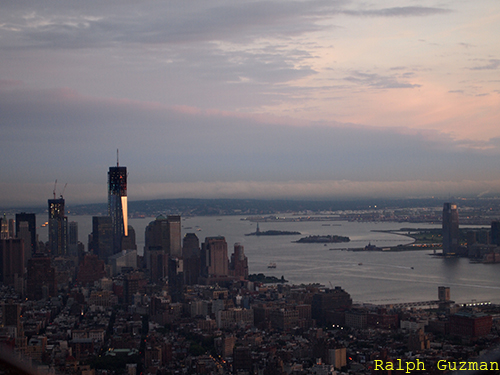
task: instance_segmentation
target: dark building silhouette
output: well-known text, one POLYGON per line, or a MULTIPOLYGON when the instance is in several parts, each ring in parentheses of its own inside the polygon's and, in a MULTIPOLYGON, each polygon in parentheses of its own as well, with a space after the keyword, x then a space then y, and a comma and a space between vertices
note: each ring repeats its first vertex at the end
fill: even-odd
POLYGON ((17 239, 11 238, 9 239, 4 239, 0 240, 0 281, 5 285, 13 287, 19 292, 23 292, 25 267, 24 254, 24 245, 22 239, 17 239))
POLYGON ((16 237, 20 238, 21 234, 22 222, 27 223, 28 232, 29 236, 29 241, 27 242, 23 236, 25 249, 25 254, 30 251, 30 258, 37 251, 37 245, 36 222, 36 215, 33 213, 28 213, 22 212, 15 215, 15 221, 16 237))
POLYGON ((106 262, 109 256, 113 255, 113 230, 111 218, 110 216, 94 216, 92 219, 92 233, 90 237, 89 244, 89 251, 96 255, 102 260, 106 262))
POLYGON ((238 373, 238 371, 244 371, 250 374, 253 368, 253 363, 251 351, 249 347, 242 346, 238 346, 233 348, 233 373, 238 373))
POLYGON ((463 310, 458 312, 455 314, 450 316, 450 335, 462 336, 477 337, 488 335, 491 331, 492 325, 492 316, 479 312, 463 310))
POLYGON ((142 273, 134 272, 133 273, 129 273, 125 276, 123 286, 123 296, 125 304, 132 304, 134 295, 141 292, 143 288, 143 281, 144 281, 142 273))
POLYGON ((184 283, 187 285, 192 285, 197 284, 200 276, 201 266, 201 258, 199 240, 195 233, 188 233, 184 236, 183 243, 182 254, 184 270, 184 283))
POLYGON ((55 296, 57 292, 57 287, 55 269, 51 264, 51 259, 48 257, 34 257, 28 261, 27 274, 27 296, 29 299, 38 300, 55 296))
POLYGON ((500 246, 500 221, 493 221, 491 224, 491 243, 496 245, 499 246, 500 246))
POLYGON ((149 271, 150 279, 152 283, 161 284, 166 280, 168 273, 168 258, 163 250, 159 248, 150 247, 146 255, 147 268, 149 271))
POLYGON ((117 161, 117 167, 109 167, 108 178, 108 214, 111 218, 113 234, 113 254, 119 253, 122 249, 121 247, 123 237, 128 235, 128 215, 127 192, 127 171, 126 167, 120 166, 117 161))
POLYGON ((167 218, 160 215, 153 221, 149 223, 145 230, 145 251, 149 250, 149 248, 160 248, 167 252, 169 248, 169 231, 167 218))
POLYGON ((202 268, 202 275, 208 278, 226 277, 229 275, 228 268, 228 257, 227 242, 223 236, 218 236, 216 237, 209 237, 205 238, 205 241, 202 246, 201 256, 202 268))
POLYGON ((244 280, 248 279, 248 259, 244 253, 244 247, 239 243, 234 243, 234 252, 231 256, 231 261, 229 267, 230 274, 237 279, 244 280))
POLYGON ((7 302, 2 305, 2 318, 3 326, 10 327, 16 327, 16 336, 20 337, 22 329, 21 319, 21 305, 17 303, 7 302))
POLYGON ((73 221, 69 223, 68 242, 68 254, 72 256, 77 256, 78 254, 78 223, 74 221, 73 221))
POLYGON ((49 242, 49 251, 52 256, 56 256, 67 255, 67 217, 64 215, 65 211, 65 201, 62 197, 58 199, 49 199, 48 202, 49 242))
POLYGON ((145 266, 150 272, 150 277, 153 282, 157 283, 162 279, 166 279, 169 274, 169 258, 182 258, 181 241, 181 220, 179 215, 166 216, 159 216, 153 221, 149 223, 145 230, 145 245, 144 250, 145 266))
POLYGON ((28 259, 31 259, 32 255, 33 255, 30 244, 31 238, 31 234, 29 230, 29 223, 24 221, 19 224, 19 232, 16 236, 16 238, 21 239, 23 242, 24 246, 24 265, 26 266, 28 259))
POLYGON ((168 225, 169 245, 169 255, 172 257, 182 257, 182 250, 181 243, 182 239, 181 234, 181 217, 177 215, 168 215, 167 218, 168 225))
POLYGON ((14 238, 15 236, 15 223, 14 219, 9 219, 8 222, 8 238, 14 238))
POLYGON ((182 298, 183 292, 184 281, 183 266, 183 260, 180 258, 170 257, 168 267, 169 267, 168 272, 169 275, 168 278, 169 293, 171 297, 173 302, 180 302, 182 298))
POLYGON ((335 314, 336 312, 350 308, 352 305, 352 300, 349 294, 339 286, 336 286, 335 289, 327 289, 323 292, 314 294, 312 299, 311 310, 312 318, 316 320, 319 324, 326 324, 330 323, 339 324, 343 324, 340 320, 342 319, 340 315, 335 314))
POLYGON ((106 276, 105 265, 104 261, 98 258, 98 256, 94 254, 86 254, 83 259, 78 268, 77 281, 83 285, 92 284, 97 281, 106 276))
POLYGON ((129 225, 128 228, 128 234, 129 235, 122 237, 122 242, 121 246, 122 250, 137 250, 136 240, 136 236, 135 231, 131 225, 129 225))
POLYGON ((168 222, 165 217, 160 215, 153 221, 149 223, 145 230, 145 245, 144 250, 145 264, 150 273, 150 278, 152 282, 157 283, 167 278, 168 274, 169 240, 169 231, 168 222))
POLYGON ((443 250, 443 255, 452 254, 457 254, 459 245, 459 221, 457 205, 452 203, 444 203, 443 210, 442 226, 443 250))

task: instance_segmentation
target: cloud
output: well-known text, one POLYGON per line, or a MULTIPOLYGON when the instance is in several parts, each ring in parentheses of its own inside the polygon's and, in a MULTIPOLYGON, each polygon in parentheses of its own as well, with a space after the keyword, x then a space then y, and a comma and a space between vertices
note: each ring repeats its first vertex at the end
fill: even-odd
POLYGON ((118 44, 167 44, 190 43, 213 41, 230 41, 238 43, 267 37, 271 35, 275 38, 286 38, 325 29, 319 21, 327 20, 339 14, 368 17, 419 17, 447 13, 449 9, 415 6, 374 9, 347 9, 352 3, 345 1, 326 1, 322 0, 302 1, 207 1, 193 0, 188 3, 145 1, 138 3, 127 1, 89 1, 85 5, 73 3, 67 7, 57 1, 45 1, 43 7, 27 6, 30 2, 19 5, 9 4, 0 17, 0 29, 3 35, 0 46, 14 48, 50 48, 57 49, 108 48, 118 44))
MULTIPOLYGON (((372 73, 365 73, 356 71, 350 76, 344 77, 344 80, 361 85, 379 89, 386 89, 409 88, 417 88, 422 86, 418 84, 413 84, 402 82, 398 80, 397 76, 383 76, 378 74, 372 73)), ((404 78, 410 78, 412 75, 412 73, 406 73, 401 76, 404 78)))
POLYGON ((459 45, 467 49, 475 47, 477 47, 476 45, 468 43, 461 42, 460 44, 459 42, 459 45))
POLYGON ((498 135, 498 98, 495 83, 468 69, 457 66, 467 56, 469 66, 489 72, 497 66, 494 41, 481 35, 494 35, 492 27, 478 21, 489 12, 484 4, 468 17, 463 1, 420 8, 414 0, 400 3, 363 3, 358 1, 212 0, 173 1, 93 0, 74 2, 21 0, 3 2, 0 17, 0 157, 8 167, 2 173, 3 182, 51 184, 56 177, 72 186, 102 183, 118 147, 133 181, 155 184, 234 183, 244 181, 279 183, 313 181, 406 181, 417 177, 423 181, 485 180, 498 171, 493 161, 500 147, 487 139, 498 135), (417 43, 418 37, 441 46, 417 43), (429 136, 426 128, 438 129, 429 136), (461 32, 449 32, 459 26, 461 32), (483 139, 475 143, 467 138, 483 139), (470 49, 463 41, 477 47, 470 49), (419 129, 412 133, 406 127, 419 129))
MULTIPOLYGON (((9 168, 3 172, 3 179, 13 184, 3 188, 2 203, 8 202, 11 196, 26 191, 17 187, 27 184, 26 190, 36 182, 46 187, 28 199, 43 201, 52 193, 51 183, 56 179, 69 185, 66 193, 75 203, 88 198, 78 186, 86 186, 94 199, 98 199, 96 192, 100 186, 101 197, 105 197, 107 168, 114 163, 116 148, 120 149, 121 164, 128 166, 130 186, 171 186, 162 184, 175 184, 165 194, 177 191, 196 194, 204 190, 199 186, 209 186, 210 194, 224 196, 242 194, 246 191, 274 197, 280 194, 306 197, 309 185, 311 196, 320 196, 323 181, 350 181, 352 194, 366 194, 364 189, 354 189, 355 183, 365 183, 414 181, 416 176, 423 181, 438 182, 470 180, 487 181, 496 173, 500 148, 496 142, 484 142, 480 145, 454 141, 448 136, 416 130, 375 128, 351 124, 305 122, 294 126, 288 125, 286 119, 276 121, 265 116, 167 106, 156 103, 87 97, 69 89, 33 90, 19 88, 0 90, 0 107, 4 108, 0 122, 0 158, 8 161, 9 168)), ((153 190, 146 189, 140 198, 154 197, 153 190)), ((333 197, 337 190, 331 190, 333 197)))
POLYGON ((24 84, 21 80, 5 79, 0 79, 0 89, 11 88, 16 88, 23 85, 24 84))
POLYGON ((489 64, 484 65, 470 68, 468 69, 472 70, 495 70, 499 68, 500 66, 500 59, 489 59, 489 64))
POLYGON ((99 1, 90 1, 84 6, 72 3, 70 7, 61 7, 61 3, 48 1, 47 7, 33 9, 16 7, 17 17, 0 17, 0 30, 26 47, 67 48, 109 47, 115 43, 168 44, 202 42, 220 40, 236 40, 240 42, 270 35, 283 36, 299 35, 306 32, 319 30, 316 21, 330 16, 336 12, 342 2, 338 1, 325 2, 321 1, 243 1, 239 2, 225 1, 206 2, 194 0, 188 3, 162 2, 148 1, 139 3, 116 1, 109 1, 104 4, 99 1))
POLYGON ((452 10, 441 8, 432 7, 412 6, 408 6, 406 7, 396 7, 377 9, 346 10, 343 10, 342 13, 344 14, 356 16, 371 17, 414 17, 431 16, 433 15, 450 13, 452 10))

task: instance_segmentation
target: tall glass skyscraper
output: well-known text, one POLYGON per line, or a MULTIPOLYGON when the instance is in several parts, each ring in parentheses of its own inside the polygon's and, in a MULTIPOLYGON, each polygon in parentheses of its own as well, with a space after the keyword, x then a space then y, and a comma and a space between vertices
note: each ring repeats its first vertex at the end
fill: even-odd
POLYGON ((459 219, 457 205, 452 203, 444 203, 443 209, 442 228, 443 250, 443 254, 457 254, 459 246, 459 219))
POLYGON ((58 199, 48 199, 49 227, 49 247, 51 255, 56 256, 67 255, 68 245, 67 240, 67 218, 65 215, 65 201, 62 197, 58 199))
POLYGON ((16 237, 20 238, 21 232, 22 232, 21 227, 21 223, 23 222, 27 223, 28 227, 28 232, 29 238, 30 239, 26 238, 25 243, 26 253, 30 255, 26 259, 26 260, 30 258, 37 250, 36 222, 36 215, 33 213, 27 213, 23 212, 15 214, 15 219, 16 237))
POLYGON ((108 214, 111 218, 113 230, 113 253, 115 254, 121 251, 123 237, 128 235, 127 188, 127 171, 126 167, 120 166, 117 161, 117 167, 109 167, 108 178, 108 214))

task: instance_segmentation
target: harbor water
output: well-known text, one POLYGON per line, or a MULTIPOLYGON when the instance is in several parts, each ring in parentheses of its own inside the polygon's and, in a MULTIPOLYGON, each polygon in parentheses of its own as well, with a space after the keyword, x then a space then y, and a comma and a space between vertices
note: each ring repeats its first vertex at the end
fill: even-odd
MULTIPOLYGON (((438 286, 450 286, 452 300, 462 303, 474 301, 500 303, 500 264, 471 263, 467 258, 447 259, 432 256, 433 251, 425 250, 396 252, 380 251, 350 251, 355 248, 362 248, 370 243, 382 248, 414 242, 410 237, 380 231, 407 228, 435 228, 440 226, 425 224, 329 221, 260 222, 260 230, 299 231, 301 235, 267 236, 244 236, 256 231, 256 223, 238 216, 182 218, 182 235, 191 232, 197 235, 201 244, 206 237, 222 235, 227 239, 229 257, 232 252, 234 243, 239 242, 244 246, 249 262, 250 273, 262 273, 280 278, 282 276, 292 284, 302 284, 319 283, 326 286, 340 286, 350 293, 354 301, 378 304, 382 304, 437 300, 438 286), (330 244, 310 243, 294 243, 297 239, 311 235, 337 235, 349 237, 351 241, 347 243, 330 244), (268 268, 270 263, 275 263, 277 268, 268 268)), ((143 252, 145 226, 155 218, 133 218, 128 221, 135 229, 139 255, 143 252)), ((92 216, 69 216, 68 221, 78 221, 79 239, 87 247, 87 238, 92 226, 92 216)), ((41 240, 47 240, 47 227, 37 229, 41 240)), ((37 216, 37 223, 43 223, 45 218, 37 216)))

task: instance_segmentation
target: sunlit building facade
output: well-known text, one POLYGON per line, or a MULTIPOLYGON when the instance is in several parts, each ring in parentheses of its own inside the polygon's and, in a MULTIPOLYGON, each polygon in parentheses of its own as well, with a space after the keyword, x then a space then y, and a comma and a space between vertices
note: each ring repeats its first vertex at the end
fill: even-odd
POLYGON ((123 237, 128 235, 128 223, 127 188, 127 167, 119 166, 117 162, 117 167, 110 167, 108 174, 108 214, 111 218, 113 231, 113 253, 117 253, 121 251, 122 241, 123 237))

